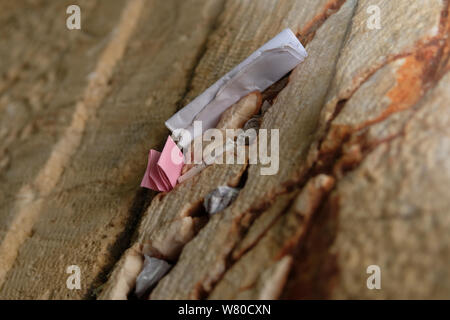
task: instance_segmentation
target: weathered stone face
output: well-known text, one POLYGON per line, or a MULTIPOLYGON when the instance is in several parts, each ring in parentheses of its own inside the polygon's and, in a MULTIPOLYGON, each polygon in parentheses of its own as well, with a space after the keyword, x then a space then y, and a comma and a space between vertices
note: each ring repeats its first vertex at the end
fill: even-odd
POLYGON ((144 253, 175 264, 150 293, 150 299, 199 298, 225 299, 328 298, 449 298, 450 180, 449 1, 314 0, 258 1, 189 0, 143 1, 81 1, 82 30, 66 30, 62 15, 60 28, 54 26, 65 5, 56 1, 25 3, 18 1, 0 5, 0 23, 7 45, 0 47, 0 178, 0 298, 92 298, 95 292, 101 299, 124 298, 133 290, 144 253), (261 94, 272 105, 257 122, 264 129, 280 129, 280 159, 278 175, 261 176, 261 164, 213 165, 175 187, 171 192, 157 195, 139 189, 148 149, 161 147, 168 133, 163 122, 286 26, 298 33, 310 56, 289 75, 261 94), (241 188, 238 197, 227 209, 209 217, 201 203, 211 191, 222 185, 241 188), (68 290, 65 286, 68 265, 78 265, 82 272, 82 290, 68 290), (381 273, 381 290, 367 288, 368 266, 379 266, 381 273), (379 7, 380 30, 367 25, 374 13, 373 6, 379 7), (14 20, 25 8, 40 14, 14 20))

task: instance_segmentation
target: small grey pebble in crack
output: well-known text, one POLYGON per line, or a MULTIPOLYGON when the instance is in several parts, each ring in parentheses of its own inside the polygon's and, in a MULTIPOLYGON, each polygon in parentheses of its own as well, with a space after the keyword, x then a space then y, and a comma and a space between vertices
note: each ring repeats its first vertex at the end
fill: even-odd
POLYGON ((231 204, 236 198, 239 193, 240 189, 226 186, 219 186, 219 187, 210 192, 204 199, 204 206, 206 210, 210 215, 214 214, 223 210, 231 204))
POLYGON ((136 287, 135 292, 138 297, 142 297, 150 288, 157 284, 157 282, 171 269, 171 265, 164 260, 151 257, 145 255, 144 267, 138 276, 136 280, 136 287))
POLYGON ((266 100, 266 102, 265 100, 261 107, 261 114, 264 115, 267 111, 267 110, 271 108, 272 105, 266 100))

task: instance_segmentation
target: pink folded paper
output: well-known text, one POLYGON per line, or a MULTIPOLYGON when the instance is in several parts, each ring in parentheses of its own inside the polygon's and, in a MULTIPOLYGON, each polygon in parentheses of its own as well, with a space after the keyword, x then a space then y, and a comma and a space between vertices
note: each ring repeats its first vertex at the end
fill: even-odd
POLYGON ((158 191, 162 191, 166 192, 171 190, 176 185, 178 177, 180 176, 182 168, 184 164, 182 153, 170 136, 169 136, 163 149, 162 153, 152 149, 149 153, 148 163, 147 168, 141 183, 141 187, 143 187, 158 191))

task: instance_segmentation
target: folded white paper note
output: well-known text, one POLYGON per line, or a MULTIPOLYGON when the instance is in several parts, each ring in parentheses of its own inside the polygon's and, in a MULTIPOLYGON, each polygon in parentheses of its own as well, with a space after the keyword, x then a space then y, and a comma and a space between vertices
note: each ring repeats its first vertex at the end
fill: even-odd
POLYGON ((261 92, 280 79, 304 60, 307 56, 307 52, 295 35, 290 29, 286 29, 261 47, 236 67, 220 79, 190 103, 166 121, 166 125, 172 132, 174 138, 178 140, 178 146, 185 149, 195 137, 193 127, 193 121, 202 121, 202 129, 206 130, 215 127, 222 113, 232 105, 251 92, 256 90, 261 92))

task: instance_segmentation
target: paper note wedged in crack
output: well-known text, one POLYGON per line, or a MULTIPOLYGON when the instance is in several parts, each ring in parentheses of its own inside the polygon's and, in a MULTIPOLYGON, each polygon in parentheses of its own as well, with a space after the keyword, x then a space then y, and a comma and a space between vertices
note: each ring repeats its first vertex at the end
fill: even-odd
POLYGON ((207 130, 216 126, 222 113, 232 105, 251 92, 256 91, 262 92, 279 80, 304 60, 307 56, 307 52, 295 35, 290 29, 285 29, 276 36, 253 53, 246 59, 220 79, 190 103, 166 121, 166 125, 172 132, 174 138, 178 140, 178 146, 185 149, 195 137, 193 127, 193 121, 201 121, 203 130, 207 130))
POLYGON ((169 191, 176 185, 178 177, 179 177, 183 166, 183 155, 174 142, 169 136, 163 150, 161 153, 155 150, 150 150, 149 155, 147 168, 141 183, 141 187, 143 187, 159 191, 169 191))
MULTIPOLYGON (((263 92, 293 69, 307 57, 307 52, 295 35, 290 29, 285 29, 253 53, 246 59, 220 79, 190 103, 166 121, 166 125, 172 132, 172 137, 169 137, 162 152, 151 150, 149 154, 148 166, 141 183, 142 187, 160 191, 170 191, 176 184, 183 166, 183 156, 180 149, 186 149, 195 137, 202 135, 202 131, 216 127, 223 113, 242 98, 253 92, 263 92), (203 129, 199 132, 194 131, 194 121, 200 121, 203 129), (173 140, 177 141, 176 145, 173 140)), ((200 171, 203 167, 210 164, 206 158, 204 165, 188 172, 183 176, 184 180, 200 171)))

